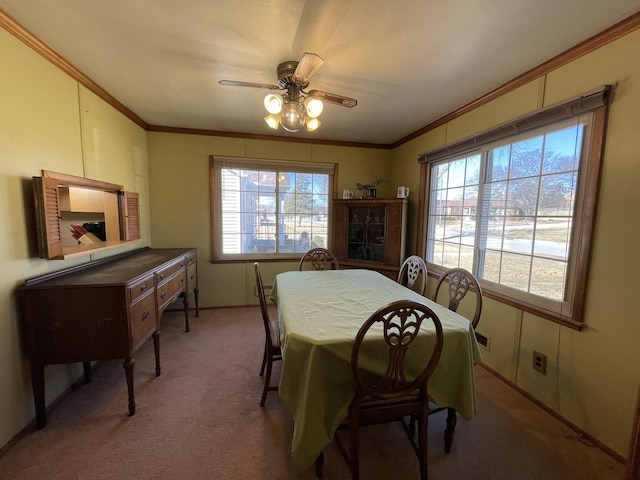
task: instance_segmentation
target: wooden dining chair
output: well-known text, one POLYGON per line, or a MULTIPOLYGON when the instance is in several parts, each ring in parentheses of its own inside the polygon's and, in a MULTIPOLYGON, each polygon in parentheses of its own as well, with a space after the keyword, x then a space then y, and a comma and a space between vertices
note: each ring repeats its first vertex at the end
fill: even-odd
POLYGON ((264 385, 261 399, 260 406, 264 406, 268 391, 276 391, 279 387, 270 385, 273 362, 278 360, 282 360, 279 324, 277 320, 272 321, 269 316, 262 278, 259 265, 259 262, 254 262, 254 267, 257 291, 259 299, 265 332, 265 343, 260 376, 264 376, 264 385))
MULTIPOLYGON (((427 305, 413 301, 404 300, 391 303, 381 308, 371 315, 358 331, 352 351, 351 366, 356 385, 356 391, 349 407, 346 427, 349 431, 349 455, 337 434, 336 442, 351 470, 353 480, 359 479, 359 430, 360 426, 398 421, 402 423, 419 461, 420 479, 428 479, 427 448, 428 410, 428 382, 440 358, 443 341, 442 327, 439 318, 427 305), (363 370, 360 356, 364 351, 369 358, 374 354, 386 359, 387 368, 384 374, 373 381, 371 373, 363 370), (405 360, 412 357, 407 354, 412 347, 424 354, 419 375, 413 379, 407 372, 405 360), (431 349, 413 344, 422 327, 433 330, 431 349), (404 416, 415 416, 418 424, 418 440, 417 445, 404 420, 404 416)), ((317 462, 317 473, 321 474, 321 464, 317 462)))
POLYGON ((427 267, 425 261, 420 256, 412 255, 405 259, 399 271, 397 282, 423 295, 425 290, 428 278, 427 273, 427 267), (416 285, 417 279, 420 279, 420 283, 416 285))
MULTIPOLYGON (((448 304, 448 309, 457 312, 460 303, 471 289, 475 291, 475 309, 474 314, 470 321, 474 331, 479 322, 482 310, 482 290, 478 281, 472 273, 462 268, 452 268, 444 272, 439 279, 436 285, 433 297, 434 301, 438 302, 440 290, 447 286, 447 295, 443 298, 448 304)), ((457 412, 452 408, 438 406, 432 403, 429 411, 429 415, 446 410, 447 412, 446 426, 444 434, 445 453, 450 453, 457 421, 457 412)), ((411 430, 415 429, 414 424, 415 420, 411 418, 411 430)))
POLYGON ((460 304, 470 290, 475 291, 475 310, 471 322, 474 329, 476 328, 479 322, 482 310, 482 290, 476 277, 470 272, 462 268, 453 268, 444 272, 439 279, 436 285, 433 300, 437 302, 440 290, 447 282, 448 302, 448 308, 456 313, 460 304))
POLYGON ((299 263, 299 269, 301 272, 304 268, 305 263, 310 263, 314 270, 318 271, 327 269, 326 268, 328 264, 331 270, 339 270, 339 263, 335 256, 327 249, 321 247, 317 247, 309 250, 303 255, 299 263))

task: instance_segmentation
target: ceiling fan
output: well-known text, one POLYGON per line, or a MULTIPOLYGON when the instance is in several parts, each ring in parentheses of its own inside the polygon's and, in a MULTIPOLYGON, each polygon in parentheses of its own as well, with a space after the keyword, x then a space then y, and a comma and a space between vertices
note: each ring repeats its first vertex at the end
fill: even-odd
POLYGON ((318 90, 305 91, 312 77, 322 65, 324 61, 318 54, 306 52, 299 61, 287 61, 280 63, 277 67, 278 85, 220 79, 219 84, 226 86, 234 86, 258 88, 273 90, 285 90, 283 94, 267 94, 264 101, 265 107, 270 114, 264 119, 268 126, 277 130, 280 125, 289 132, 297 132, 305 123, 308 131, 313 131, 320 126, 319 116, 323 109, 323 102, 351 108, 357 105, 356 99, 318 90))

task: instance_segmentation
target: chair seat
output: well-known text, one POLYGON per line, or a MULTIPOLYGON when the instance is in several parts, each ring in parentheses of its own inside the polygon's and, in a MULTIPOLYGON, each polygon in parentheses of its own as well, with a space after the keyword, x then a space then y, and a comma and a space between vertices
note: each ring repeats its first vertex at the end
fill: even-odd
POLYGON ((385 423, 401 417, 412 415, 416 415, 420 412, 421 404, 418 395, 410 395, 405 397, 390 399, 367 399, 363 400, 360 406, 360 424, 366 424, 385 423))

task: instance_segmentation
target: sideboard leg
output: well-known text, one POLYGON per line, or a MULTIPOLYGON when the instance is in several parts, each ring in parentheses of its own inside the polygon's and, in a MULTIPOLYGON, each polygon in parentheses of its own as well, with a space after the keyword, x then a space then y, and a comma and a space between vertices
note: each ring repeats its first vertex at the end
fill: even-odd
POLYGON ((194 289, 195 306, 196 310, 196 317, 199 317, 199 303, 198 298, 199 288, 196 286, 194 289))
POLYGON ((123 362, 123 366, 125 370, 127 384, 128 394, 128 405, 129 415, 131 416, 135 414, 135 408, 134 385, 134 370, 135 359, 132 358, 128 358, 123 362))
POLYGON ((84 383, 87 384, 91 382, 92 381, 91 362, 83 362, 84 383))
POLYGON ((160 355, 160 347, 159 338, 161 333, 158 329, 153 335, 153 339, 155 358, 156 376, 159 376, 161 374, 160 355))
POLYGON ((189 304, 188 299, 188 295, 185 291, 184 293, 183 300, 184 313, 185 317, 185 331, 188 332, 190 331, 189 320, 188 306, 189 304))
POLYGON ((37 429, 43 428, 46 424, 45 386, 44 383, 44 365, 37 362, 31 361, 30 365, 32 384, 36 416, 36 425, 37 429))

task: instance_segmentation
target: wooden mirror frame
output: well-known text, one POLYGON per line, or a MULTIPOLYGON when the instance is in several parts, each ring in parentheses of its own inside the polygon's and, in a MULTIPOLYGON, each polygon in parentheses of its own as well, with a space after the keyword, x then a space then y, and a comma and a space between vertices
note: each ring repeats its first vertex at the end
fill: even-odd
POLYGON ((39 257, 50 259, 65 259, 118 247, 141 238, 140 233, 139 202, 137 193, 124 191, 121 185, 55 172, 43 170, 42 177, 33 177, 33 185, 38 237, 39 257), (97 191, 105 194, 98 201, 98 208, 90 211, 104 215, 106 239, 71 247, 63 245, 62 208, 63 203, 70 204, 71 189, 97 191))

